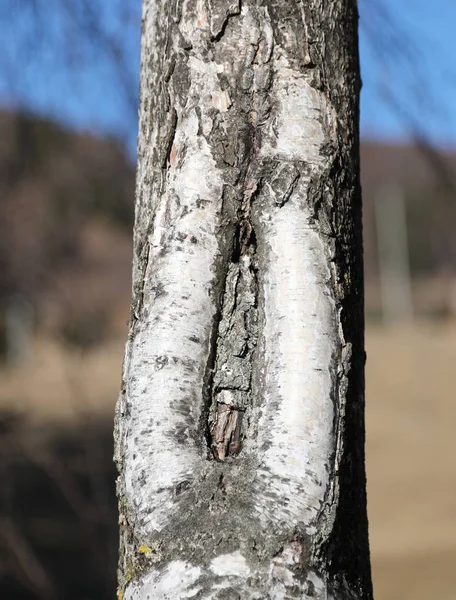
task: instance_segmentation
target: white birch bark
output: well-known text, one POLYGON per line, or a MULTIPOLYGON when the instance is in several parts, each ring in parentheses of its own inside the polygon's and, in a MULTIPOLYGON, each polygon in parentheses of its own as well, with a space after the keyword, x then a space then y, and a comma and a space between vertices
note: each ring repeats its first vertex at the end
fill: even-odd
POLYGON ((357 128, 359 79, 357 58, 355 1, 337 0, 324 7, 318 0, 177 0, 144 0, 132 317, 115 429, 121 535, 118 596, 125 600, 200 598, 238 599, 271 598, 371 599, 364 479, 362 250, 357 128))

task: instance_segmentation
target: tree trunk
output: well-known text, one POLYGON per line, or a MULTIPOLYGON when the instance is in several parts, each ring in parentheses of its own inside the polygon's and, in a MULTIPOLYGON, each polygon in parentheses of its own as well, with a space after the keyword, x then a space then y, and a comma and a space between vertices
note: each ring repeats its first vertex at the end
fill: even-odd
POLYGON ((299 598, 368 599, 372 598, 367 531, 364 460, 364 378, 361 204, 359 180, 357 16, 356 0, 184 0, 145 0, 143 10, 140 123, 138 158, 132 313, 115 431, 121 537, 118 597, 126 599, 274 599, 299 598))

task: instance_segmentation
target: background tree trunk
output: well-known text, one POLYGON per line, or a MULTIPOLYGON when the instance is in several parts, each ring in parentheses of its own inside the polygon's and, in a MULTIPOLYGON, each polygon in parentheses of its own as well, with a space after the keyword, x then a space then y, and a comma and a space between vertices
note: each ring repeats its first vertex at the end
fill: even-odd
POLYGON ((209 598, 229 599, 298 598, 368 599, 372 597, 367 532, 364 462, 364 378, 361 204, 359 181, 357 14, 355 0, 264 0, 144 0, 143 15, 140 128, 139 134, 132 315, 115 431, 121 532, 119 595, 122 599, 209 598))

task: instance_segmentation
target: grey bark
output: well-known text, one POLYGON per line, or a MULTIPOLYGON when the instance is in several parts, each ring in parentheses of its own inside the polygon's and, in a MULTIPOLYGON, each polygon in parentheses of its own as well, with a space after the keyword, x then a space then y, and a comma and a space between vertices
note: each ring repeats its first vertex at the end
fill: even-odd
POLYGON ((115 428, 120 524, 119 598, 324 598, 369 600, 372 596, 367 528, 364 458, 364 344, 361 214, 359 179, 357 13, 355 0, 268 0, 144 0, 132 312, 115 428))

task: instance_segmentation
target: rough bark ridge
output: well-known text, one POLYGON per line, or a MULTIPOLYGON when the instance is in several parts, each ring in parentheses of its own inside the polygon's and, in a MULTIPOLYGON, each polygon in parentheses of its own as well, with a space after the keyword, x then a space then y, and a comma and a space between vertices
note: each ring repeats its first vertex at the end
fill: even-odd
POLYGON ((197 598, 241 599, 270 598, 371 599, 364 475, 364 378, 361 204, 358 174, 358 106, 357 17, 355 0, 144 0, 132 316, 115 429, 121 535, 118 596, 126 600, 197 598))

